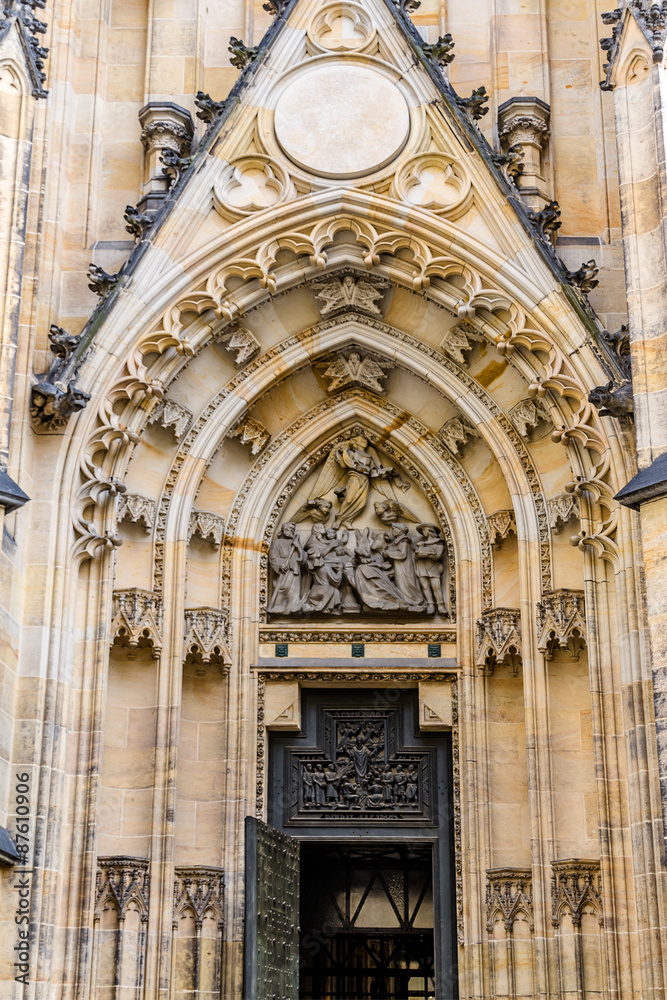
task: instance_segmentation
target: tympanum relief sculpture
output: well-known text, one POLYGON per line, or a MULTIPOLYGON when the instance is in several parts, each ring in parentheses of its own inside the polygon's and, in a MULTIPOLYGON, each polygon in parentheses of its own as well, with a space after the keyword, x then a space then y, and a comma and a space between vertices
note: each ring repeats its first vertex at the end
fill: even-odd
POLYGON ((276 531, 268 553, 273 583, 267 611, 276 615, 354 615, 382 612, 449 616, 446 595, 447 559, 442 531, 426 498, 360 433, 355 433, 335 445, 322 465, 306 481, 298 496, 293 499, 276 531))

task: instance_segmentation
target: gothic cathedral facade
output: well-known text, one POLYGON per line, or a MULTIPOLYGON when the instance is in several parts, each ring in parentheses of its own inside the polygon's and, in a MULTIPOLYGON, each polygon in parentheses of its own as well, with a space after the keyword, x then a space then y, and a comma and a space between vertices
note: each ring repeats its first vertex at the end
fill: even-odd
POLYGON ((7 0, 0 15, 0 569, 0 981, 11 1000, 659 1000, 667 999, 667 224, 667 5, 631 0, 608 12, 578 0, 7 0))

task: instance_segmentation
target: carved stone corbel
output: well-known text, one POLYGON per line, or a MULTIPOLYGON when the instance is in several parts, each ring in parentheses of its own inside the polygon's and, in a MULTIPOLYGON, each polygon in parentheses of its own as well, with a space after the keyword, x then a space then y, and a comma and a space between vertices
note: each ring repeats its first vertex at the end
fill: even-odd
POLYGON ((123 493, 119 495, 117 511, 118 523, 126 519, 136 523, 143 521, 146 533, 150 533, 154 526, 157 506, 156 501, 147 497, 136 494, 123 493))
POLYGON ((192 419, 192 412, 181 404, 172 400, 163 399, 156 408, 150 418, 150 423, 157 423, 166 429, 171 428, 177 440, 180 440, 188 427, 192 419))
POLYGON ((500 549, 503 543, 509 536, 512 532, 516 537, 517 531, 515 513, 513 509, 509 510, 500 510, 488 516, 487 523, 489 534, 490 543, 500 549))
POLYGON ((469 364, 465 354, 473 350, 475 342, 480 342, 485 339, 469 322, 463 321, 448 330, 440 344, 440 348, 451 360, 465 368, 469 364))
POLYGON ((228 351, 236 353, 235 363, 237 367, 241 367, 261 350, 261 346, 258 340, 250 330, 242 327, 236 327, 226 330, 215 338, 216 343, 220 343, 228 351))
POLYGON ((246 416, 238 423, 230 433, 229 437, 236 437, 240 439, 241 444, 248 446, 252 456, 256 456, 266 445, 270 439, 270 434, 262 424, 249 416, 246 416))
POLYGON ((551 660, 558 649, 569 649, 572 660, 577 661, 586 643, 586 629, 584 596, 582 591, 561 589, 543 595, 542 601, 536 605, 536 618, 538 638, 537 647, 544 655, 546 660, 551 660))
POLYGON ((196 665, 196 673, 202 676, 205 672, 204 667, 209 664, 218 665, 222 673, 228 670, 231 663, 231 658, 225 636, 227 613, 217 609, 204 607, 185 610, 184 643, 184 656, 196 665))
POLYGON ((115 591, 113 595, 113 610, 114 614, 111 626, 112 645, 120 646, 128 649, 128 659, 135 659, 139 649, 150 648, 153 658, 159 658, 162 647, 163 608, 161 598, 150 591, 134 588, 132 589, 115 591))
POLYGON ((447 420, 438 433, 440 438, 446 446, 456 457, 460 457, 465 449, 469 441, 479 438, 479 433, 475 427, 462 417, 455 417, 447 420))
POLYGON ((565 492, 557 495, 547 500, 547 514, 550 528, 556 533, 560 533, 566 524, 574 520, 578 520, 580 516, 580 508, 578 498, 572 493, 565 492))
POLYGON ((550 414, 547 405, 540 396, 522 400, 510 409, 509 414, 511 419, 521 436, 529 440, 533 438, 534 433, 540 424, 551 424, 550 414))
POLYGON ((517 676, 521 657, 520 612, 513 609, 499 608, 483 612, 483 617, 476 622, 477 654, 477 666, 486 676, 492 676, 495 666, 506 665, 513 676, 517 676))
POLYGON ((188 542, 196 535, 205 541, 209 541, 215 549, 221 545, 224 534, 224 520, 220 515, 207 511, 192 510, 190 517, 188 537, 188 542))
POLYGON ((498 108, 498 133, 500 142, 504 151, 520 145, 524 151, 523 169, 516 179, 517 187, 531 209, 539 211, 550 198, 548 188, 544 161, 549 138, 550 106, 537 97, 517 96, 505 102, 498 108))

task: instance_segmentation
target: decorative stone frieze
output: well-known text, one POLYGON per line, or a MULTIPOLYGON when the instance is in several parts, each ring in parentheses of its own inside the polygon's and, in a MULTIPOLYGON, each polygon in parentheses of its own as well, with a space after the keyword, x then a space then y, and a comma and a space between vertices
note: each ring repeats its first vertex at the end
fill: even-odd
POLYGON ((159 658, 162 647, 163 608, 161 599, 152 592, 135 588, 133 589, 115 591, 113 597, 113 618, 111 626, 112 645, 128 648, 127 659, 135 659, 139 649, 150 648, 153 658, 159 658))
POLYGON ((142 521, 146 532, 150 533, 154 525, 157 505, 155 500, 136 494, 123 493, 119 497, 117 503, 118 523, 126 519, 136 523, 142 521))
POLYGON ((577 661, 583 648, 586 644, 586 629, 584 596, 582 591, 563 589, 544 594, 542 600, 536 607, 536 615, 538 639, 537 646, 547 660, 551 660, 558 649, 568 649, 573 660, 577 661))
POLYGON ((219 609, 204 607, 185 610, 184 655, 197 665, 197 673, 204 673, 203 667, 212 663, 218 665, 222 671, 227 669, 232 661, 225 637, 227 614, 219 609))
POLYGON ((194 125, 189 111, 172 102, 148 102, 139 112, 139 119, 141 126, 141 140, 145 151, 143 197, 138 207, 143 212, 154 212, 166 195, 169 186, 160 158, 164 150, 169 150, 179 157, 187 156, 190 152, 194 133, 194 125))
POLYGON ((118 919, 121 923, 131 905, 140 913, 142 923, 148 920, 150 876, 148 859, 125 856, 99 857, 96 878, 95 920, 99 920, 102 911, 110 904, 116 910, 118 919))
POLYGON ((513 509, 509 510, 500 510, 488 516, 487 520, 490 543, 501 549, 502 543, 513 533, 516 537, 517 531, 515 513, 513 509))
POLYGON ((151 416, 150 423, 157 423, 166 429, 171 428, 176 439, 180 440, 190 424, 193 416, 192 412, 180 403, 165 398, 158 405, 151 416))
POLYGON ((270 439, 270 434, 260 422, 246 415, 236 426, 230 433, 229 437, 235 437, 240 439, 241 444, 248 446, 252 456, 258 455, 268 443, 270 439))
POLYGON ((492 932, 496 914, 500 913, 507 931, 511 931, 518 913, 523 911, 532 929, 533 921, 532 878, 531 869, 519 868, 500 868, 487 870, 486 908, 487 914, 487 931, 492 932))
POLYGON ((547 500, 547 512, 550 528, 556 533, 560 533, 567 523, 579 519, 580 515, 579 499, 572 493, 565 492, 557 495, 547 500))
POLYGON ((523 169, 515 179, 518 188, 530 207, 539 211, 545 202, 549 201, 549 195, 544 164, 545 153, 550 134, 549 130, 550 114, 550 106, 537 97, 517 96, 503 103, 498 110, 498 132, 501 145, 504 151, 520 145, 524 152, 523 169))
POLYGON ((570 912, 574 927, 580 926, 583 912, 586 905, 592 906, 598 916, 599 922, 603 923, 602 890, 600 864, 599 860, 577 859, 552 861, 552 923, 555 927, 559 926, 564 912, 570 912))
POLYGON ((475 427, 462 417, 455 417, 447 420, 438 433, 440 438, 454 456, 461 456, 469 441, 479 438, 479 433, 475 427))
POLYGON ((509 414, 512 421, 522 437, 530 440, 536 436, 535 432, 540 426, 544 429, 544 433, 538 436, 544 436, 548 431, 548 426, 551 422, 549 410, 544 400, 538 396, 522 400, 510 409, 509 414))
POLYGON ((320 312, 323 317, 333 315, 341 311, 352 309, 373 315, 381 315, 381 311, 377 303, 383 297, 384 293, 390 286, 390 282, 376 278, 361 278, 348 274, 341 277, 333 277, 326 281, 313 282, 309 285, 317 300, 321 301, 320 312))
POLYGON ((343 388, 354 386, 360 386, 378 394, 384 394, 386 390, 382 383, 387 377, 388 372, 396 366, 392 362, 383 359, 376 355, 367 354, 361 355, 357 349, 338 354, 317 366, 322 372, 323 378, 328 381, 327 391, 331 393, 343 388))
POLYGON ((261 346, 259 342, 252 332, 245 328, 241 327, 234 327, 231 329, 226 330, 216 338, 216 342, 222 344, 227 350, 236 354, 235 363, 239 368, 261 351, 261 346))
POLYGON ((517 676, 521 655, 520 611, 512 609, 499 608, 486 611, 476 624, 477 654, 477 665, 484 674, 491 676, 495 666, 506 665, 513 676, 517 676))
POLYGON ((475 342, 482 342, 485 338, 476 331, 470 323, 464 321, 448 329, 440 345, 441 350, 452 360, 463 367, 468 367, 468 361, 465 355, 473 350, 475 342))
POLYGON ((209 511, 192 510, 190 517, 188 538, 189 542, 196 535, 205 541, 209 541, 216 549, 221 545, 224 534, 225 524, 224 520, 221 516, 209 511))
POLYGON ((221 932, 224 922, 223 910, 224 892, 224 871, 220 868, 204 866, 176 866, 174 870, 174 920, 175 924, 188 910, 194 915, 196 928, 200 928, 205 917, 212 917, 216 922, 218 928, 221 932))

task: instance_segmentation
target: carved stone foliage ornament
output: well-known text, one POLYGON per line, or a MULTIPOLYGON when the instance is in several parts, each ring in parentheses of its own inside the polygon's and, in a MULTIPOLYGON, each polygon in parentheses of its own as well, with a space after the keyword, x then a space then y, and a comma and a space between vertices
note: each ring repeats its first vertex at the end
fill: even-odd
POLYGON ((542 602, 537 604, 536 612, 538 640, 537 645, 538 649, 543 652, 546 660, 551 660, 558 649, 569 650, 572 660, 577 661, 586 643, 585 605, 583 592, 571 590, 560 590, 543 594, 542 602))
POLYGON ((73 414, 86 407, 91 395, 76 387, 75 380, 82 361, 70 369, 69 364, 80 341, 80 336, 67 333, 68 332, 52 323, 48 336, 51 351, 54 356, 48 371, 37 376, 38 382, 31 387, 30 412, 34 427, 39 430, 54 431, 62 429, 73 414))
POLYGON ((99 857, 96 878, 95 920, 98 920, 103 910, 110 906, 115 909, 120 920, 125 917, 131 906, 140 913, 142 922, 148 920, 150 876, 148 872, 150 862, 144 858, 120 857, 99 857))
POLYGON ((260 352, 261 346, 258 340, 251 331, 242 327, 236 326, 226 330, 216 338, 216 342, 222 344, 229 352, 234 352, 236 356, 235 362, 239 368, 260 352))
POLYGON ((477 652, 477 666, 487 675, 492 675, 495 666, 506 665, 513 676, 517 676, 521 655, 520 614, 518 610, 500 608, 486 611, 476 624, 477 652))
POLYGON ((489 537, 492 545, 501 548, 503 542, 513 533, 516 537, 517 531, 516 520, 514 510, 501 510, 489 515, 487 520, 489 531, 489 537))
POLYGON ((549 525, 555 533, 560 533, 568 522, 578 520, 580 516, 579 500, 574 494, 565 492, 557 495, 547 500, 547 508, 549 525))
POLYGON ((356 348, 339 354, 317 365, 323 376, 328 382, 327 392, 331 392, 351 386, 360 386, 378 394, 382 394, 386 391, 381 383, 386 379, 389 371, 395 367, 393 363, 376 355, 360 353, 356 348))
POLYGON ((153 658, 159 658, 162 647, 163 608, 161 599, 152 592, 136 589, 114 591, 113 599, 113 618, 111 626, 112 645, 128 648, 127 659, 135 659, 139 649, 150 648, 153 658))
POLYGON ((257 154, 243 157, 230 163, 223 176, 216 182, 213 192, 213 203, 215 208, 224 218, 239 218, 267 208, 273 208, 287 199, 294 191, 286 172, 278 163, 263 155, 257 154))
POLYGON ((146 533, 150 533, 154 525, 157 505, 155 500, 136 494, 123 493, 119 495, 117 505, 118 523, 126 519, 135 523, 143 522, 146 533))
POLYGON ((412 487, 400 477, 399 470, 385 462, 363 434, 355 434, 333 447, 322 466, 313 472, 302 488, 310 493, 290 518, 283 521, 275 533, 268 552, 273 584, 267 612, 277 615, 357 615, 370 612, 393 612, 448 615, 446 543, 439 525, 423 521, 415 511, 398 499, 397 490, 405 492, 412 487), (298 526, 313 521, 312 527, 305 531, 298 526))
POLYGON ((513 423, 523 438, 530 440, 544 437, 550 430, 551 420, 548 408, 544 400, 538 396, 522 400, 510 409, 509 413, 513 423))
POLYGON ((222 869, 204 866, 176 866, 174 870, 174 920, 176 921, 188 911, 194 915, 196 929, 200 929, 205 917, 213 918, 220 932, 223 926, 224 873, 222 869))
POLYGON ((428 751, 404 750, 398 744, 397 712, 393 709, 327 709, 322 712, 322 740, 320 748, 289 753, 290 797, 289 819, 293 822, 304 823, 324 819, 333 823, 344 821, 367 822, 407 820, 412 823, 432 819, 431 755, 428 751))
POLYGON ((552 924, 558 927, 564 913, 570 913, 574 927, 580 926, 585 906, 590 905, 597 915, 600 923, 603 923, 602 890, 599 860, 567 859, 552 862, 552 924))
POLYGON ((204 674, 206 665, 215 664, 223 671, 229 669, 231 658, 225 637, 227 614, 219 609, 205 607, 185 610, 184 655, 196 664, 198 674, 204 674))
POLYGON ((333 277, 325 281, 314 282, 309 285, 320 305, 321 316, 331 316, 346 310, 353 310, 372 315, 382 315, 378 303, 390 286, 390 282, 375 278, 359 278, 350 274, 339 277, 333 277))
POLYGON ((224 534, 225 525, 224 520, 221 516, 209 511, 193 510, 190 516, 188 539, 189 541, 196 535, 204 541, 208 541, 215 549, 221 545, 224 534))
POLYGON ((501 868, 487 870, 486 906, 487 910, 487 929, 491 934, 497 913, 500 913, 506 930, 511 931, 518 913, 525 914, 531 927, 533 922, 532 883, 531 870, 522 868, 501 868))
POLYGON ((394 192, 396 197, 410 204, 449 216, 464 205, 471 188, 470 179, 458 161, 452 157, 436 152, 427 152, 414 157, 401 167, 394 180, 394 192))

